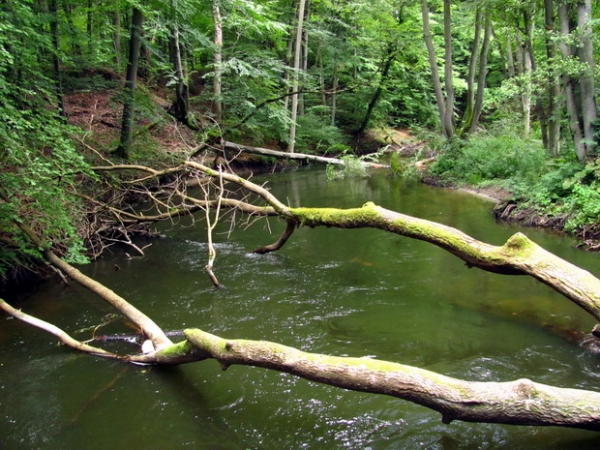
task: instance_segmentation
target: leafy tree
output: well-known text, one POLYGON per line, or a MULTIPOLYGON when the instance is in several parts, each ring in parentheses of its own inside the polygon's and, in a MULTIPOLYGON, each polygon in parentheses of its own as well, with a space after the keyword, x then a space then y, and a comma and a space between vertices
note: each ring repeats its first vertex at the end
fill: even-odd
POLYGON ((85 260, 83 243, 79 231, 83 213, 80 202, 72 188, 77 184, 80 173, 88 171, 88 167, 76 150, 64 121, 59 114, 59 102, 55 87, 57 82, 46 74, 52 74, 56 47, 46 26, 53 17, 38 14, 29 3, 11 2, 2 4, 0 12, 0 139, 3 143, 0 160, 0 276, 5 277, 9 269, 21 266, 30 267, 29 260, 39 258, 43 249, 53 247, 57 253, 72 261, 81 262, 85 260), (14 223, 18 222, 34 230, 40 236, 41 246, 33 246, 14 223))

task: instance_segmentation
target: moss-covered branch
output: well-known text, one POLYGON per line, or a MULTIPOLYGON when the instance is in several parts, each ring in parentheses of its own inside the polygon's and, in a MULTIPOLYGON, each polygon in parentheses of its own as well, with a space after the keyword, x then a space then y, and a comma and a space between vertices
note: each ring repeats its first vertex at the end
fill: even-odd
POLYGON ((588 272, 552 254, 530 240, 523 233, 515 233, 503 246, 494 246, 477 240, 459 230, 437 223, 401 214, 378 206, 372 203, 367 203, 362 208, 348 209, 310 208, 293 208, 288 211, 303 225, 312 227, 321 226, 348 228, 375 228, 431 243, 446 250, 464 260, 469 267, 475 267, 494 273, 514 275, 530 275, 559 292, 595 317, 600 321, 600 280, 588 272))
POLYGON ((231 365, 244 365, 260 367, 288 373, 313 381, 351 390, 387 395, 413 402, 440 412, 445 424, 454 420, 495 423, 542 426, 554 425, 595 430, 600 430, 600 393, 588 391, 553 387, 523 379, 507 382, 471 382, 457 379, 414 367, 368 358, 337 357, 304 352, 294 348, 266 341, 230 340, 221 338, 197 329, 189 329, 184 332, 187 338, 204 358, 215 358, 224 370, 231 365))

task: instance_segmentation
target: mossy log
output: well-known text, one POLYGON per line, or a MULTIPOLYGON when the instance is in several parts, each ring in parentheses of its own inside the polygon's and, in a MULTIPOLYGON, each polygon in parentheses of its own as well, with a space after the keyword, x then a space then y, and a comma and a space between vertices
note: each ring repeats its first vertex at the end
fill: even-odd
POLYGON ((197 329, 187 329, 184 333, 191 344, 196 347, 202 358, 215 358, 224 370, 233 365, 255 366, 292 374, 309 380, 350 390, 387 395, 406 400, 440 412, 444 423, 449 423, 455 420, 478 422, 538 426, 561 426, 595 430, 600 430, 600 393, 588 391, 555 387, 533 382, 525 378, 507 382, 470 382, 450 377, 415 367, 369 358, 338 357, 304 352, 294 348, 266 341, 230 340, 221 338, 197 329))
POLYGON ((350 209, 310 208, 289 208, 286 212, 285 218, 292 216, 302 225, 311 227, 322 226, 344 228, 375 228, 431 243, 446 250, 465 261, 468 267, 475 267, 494 273, 512 275, 529 275, 556 290, 585 310, 600 321, 600 280, 590 273, 548 252, 521 233, 517 233, 510 237, 503 246, 494 246, 477 240, 457 229, 434 222, 416 218, 385 209, 370 202, 360 208, 350 209))
POLYGON ((515 233, 503 246, 495 246, 479 241, 457 229, 438 223, 413 217, 389 210, 369 202, 358 208, 345 209, 329 208, 292 208, 282 203, 265 188, 236 175, 220 173, 200 164, 187 161, 186 166, 199 170, 212 177, 220 177, 262 197, 269 206, 259 212, 264 215, 278 215, 287 222, 288 226, 278 244, 261 248, 260 253, 277 250, 290 238, 292 225, 314 227, 321 226, 341 228, 374 228, 428 242, 446 250, 465 261, 469 268, 476 267, 489 272, 508 275, 529 275, 559 292, 592 315, 596 319, 600 321, 600 280, 590 273, 556 256, 540 247, 521 233, 515 233))

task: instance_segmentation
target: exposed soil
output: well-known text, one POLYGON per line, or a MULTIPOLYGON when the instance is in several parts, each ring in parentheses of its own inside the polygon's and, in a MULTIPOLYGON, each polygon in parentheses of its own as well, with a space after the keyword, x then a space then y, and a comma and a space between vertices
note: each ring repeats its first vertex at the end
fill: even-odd
MULTIPOLYGON (((104 90, 105 91, 82 92, 65 95, 65 106, 69 123, 85 130, 84 140, 97 149, 111 150, 117 146, 120 134, 122 106, 116 91, 104 90)), ((193 131, 168 116, 166 110, 170 103, 157 95, 153 95, 152 99, 157 109, 155 116, 151 119, 141 114, 136 124, 137 133, 147 133, 156 144, 167 153, 190 152, 197 144, 193 131)))

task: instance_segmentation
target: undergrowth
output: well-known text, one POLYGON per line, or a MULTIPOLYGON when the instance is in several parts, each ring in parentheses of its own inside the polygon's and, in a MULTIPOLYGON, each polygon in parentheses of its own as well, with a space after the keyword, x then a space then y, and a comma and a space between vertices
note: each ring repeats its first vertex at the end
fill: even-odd
POLYGON ((460 186, 482 187, 492 185, 499 186, 511 192, 517 205, 516 211, 527 210, 534 214, 551 218, 562 217, 565 231, 585 237, 587 230, 598 230, 596 238, 600 238, 600 159, 583 164, 576 160, 574 151, 565 149, 561 158, 551 158, 538 140, 522 138, 517 132, 504 128, 477 134, 468 140, 447 144, 438 160, 432 168, 432 174, 445 183, 460 186))

